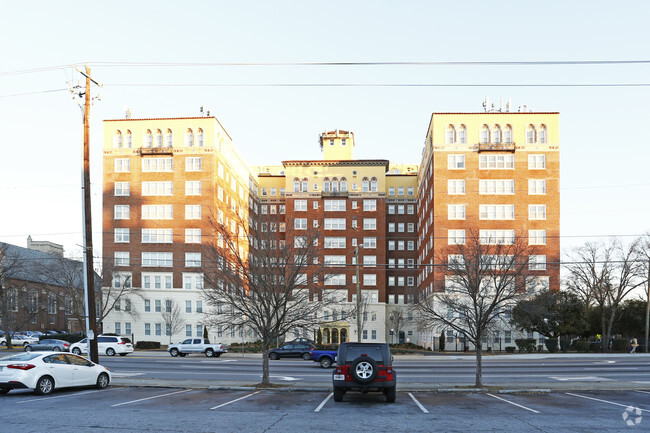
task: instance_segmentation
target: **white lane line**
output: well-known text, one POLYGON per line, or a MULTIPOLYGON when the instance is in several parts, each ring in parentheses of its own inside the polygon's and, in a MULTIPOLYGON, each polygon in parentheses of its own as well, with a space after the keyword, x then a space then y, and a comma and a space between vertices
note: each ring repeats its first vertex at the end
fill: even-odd
POLYGON ((71 396, 75 396, 92 393, 99 392, 105 390, 97 390, 93 391, 87 391, 81 392, 62 395, 46 397, 35 398, 35 399, 24 400, 16 402, 16 404, 21 404, 31 402, 41 401, 45 400, 62 398, 71 396))
POLYGON ((621 404, 605 400, 595 398, 582 395, 578 394, 569 393, 565 393, 565 394, 573 396, 582 398, 601 402, 626 408, 632 406, 641 411, 650 413, 650 410, 642 409, 637 406, 630 404, 624 405, 626 404, 621 404))
POLYGON ((489 393, 486 393, 487 395, 505 402, 510 404, 521 408, 535 413, 539 414, 540 412, 530 408, 524 406, 505 399, 494 395, 489 393))
POLYGON ((177 391, 175 392, 158 395, 130 401, 120 403, 112 405, 110 406, 113 407, 117 407, 123 405, 139 402, 158 398, 176 394, 183 393, 191 391, 191 389, 187 389, 185 390, 177 391))
POLYGON ((217 409, 224 406, 234 403, 238 401, 249 397, 253 395, 257 394, 262 391, 257 391, 255 392, 236 399, 222 404, 211 408, 209 409, 212 410, 217 409))
POLYGON ((650 392, 646 391, 635 390, 635 392, 639 393, 650 394, 650 392))
POLYGON ((423 406, 414 396, 413 394, 409 392, 408 394, 421 410, 425 413, 429 413, 429 411, 425 408, 423 406))
POLYGON ((319 412, 322 408, 329 400, 333 395, 333 393, 330 393, 320 404, 314 411, 315 412, 319 412))

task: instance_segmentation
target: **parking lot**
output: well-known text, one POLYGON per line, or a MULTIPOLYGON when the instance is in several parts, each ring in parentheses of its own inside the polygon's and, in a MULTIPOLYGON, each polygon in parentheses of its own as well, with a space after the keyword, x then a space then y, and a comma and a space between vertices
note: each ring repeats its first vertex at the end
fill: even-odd
MULTIPOLYGON (((3 431, 43 432, 43 423, 34 423, 35 419, 53 420, 74 408, 75 418, 74 425, 85 430, 108 428, 125 431, 144 431, 155 430, 168 432, 207 431, 217 428, 221 431, 254 431, 281 432, 304 431, 315 425, 318 432, 330 429, 364 432, 393 431, 599 431, 628 431, 632 428, 647 430, 650 425, 650 391, 596 391, 501 394, 494 392, 482 393, 398 392, 396 404, 387 404, 382 394, 346 394, 343 403, 335 403, 328 392, 290 392, 278 390, 246 391, 218 391, 202 389, 110 387, 106 390, 82 389, 63 390, 46 397, 40 397, 28 391, 14 391, 0 398, 0 415, 3 421, 3 431), (30 414, 22 418, 21 413, 30 414)), ((48 431, 59 431, 58 422, 52 424, 48 431)), ((60 431, 69 430, 67 422, 60 431)))

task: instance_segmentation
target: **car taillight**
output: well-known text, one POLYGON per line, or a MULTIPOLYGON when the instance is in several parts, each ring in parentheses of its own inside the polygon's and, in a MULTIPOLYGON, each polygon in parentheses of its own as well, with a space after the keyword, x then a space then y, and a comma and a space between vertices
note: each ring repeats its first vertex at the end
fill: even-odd
POLYGON ((7 368, 13 369, 26 370, 24 371, 29 370, 35 368, 36 366, 32 364, 10 364, 12 365, 8 365, 7 368))
POLYGON ((118 342, 118 345, 123 345, 127 343, 124 342, 118 342))

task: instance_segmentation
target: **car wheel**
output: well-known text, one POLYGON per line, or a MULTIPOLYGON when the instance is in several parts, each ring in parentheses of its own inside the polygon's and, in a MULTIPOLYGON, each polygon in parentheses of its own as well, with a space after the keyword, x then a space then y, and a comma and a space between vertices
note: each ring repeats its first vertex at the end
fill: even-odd
POLYGON ((180 357, 184 357, 188 355, 185 353, 180 353, 178 354, 180 357))
POLYGON ((221 355, 221 353, 219 353, 215 352, 213 356, 216 357, 220 357, 221 355))
POLYGON ((343 389, 334 387, 336 388, 333 389, 333 397, 335 402, 341 402, 345 393, 345 392, 343 389))
POLYGON ((74 349, 73 347, 72 353, 77 355, 81 355, 81 350, 79 348, 75 347, 74 349))
POLYGON ((52 348, 52 351, 57 352, 61 351, 61 349, 57 346, 56 346, 52 348))
POLYGON ((279 355, 277 353, 273 352, 268 355, 269 357, 269 359, 273 360, 277 360, 279 359, 279 355))
POLYGON ((110 356, 114 356, 116 352, 115 351, 113 348, 108 348, 106 351, 106 355, 110 356))
POLYGON ((7 394, 10 390, 11 389, 5 388, 0 388, 0 395, 7 394))
POLYGON ((215 352, 211 349, 206 349, 205 353, 206 357, 213 357, 214 353, 215 352))
POLYGON ((365 384, 370 383, 375 379, 378 373, 378 367, 376 362, 372 358, 365 356, 360 356, 353 361, 350 368, 353 379, 357 382, 361 384, 365 384))
POLYGON ((104 389, 108 386, 109 382, 109 378, 107 374, 105 373, 100 373, 100 374, 97 379, 96 384, 96 388, 99 389, 104 389))
POLYGON ((33 348, 31 346, 27 345, 28 346, 24 346, 24 350, 25 352, 29 352, 33 351, 33 348))
POLYGON ((170 355, 173 357, 175 357, 179 355, 179 353, 178 349, 174 348, 170 350, 170 355))
POLYGON ((54 390, 54 383, 53 379, 49 376, 42 376, 38 381, 36 385, 35 392, 40 395, 44 395, 49 394, 54 390))
POLYGON ((118 355, 122 356, 126 356, 128 354, 126 353, 121 353, 118 355))
POLYGON ((387 388, 385 391, 386 401, 389 403, 394 403, 396 398, 396 388, 394 387, 390 388, 387 388))
POLYGON ((26 342, 22 344, 24 345, 22 346, 26 346, 31 343, 26 342))
POLYGON ((302 359, 305 360, 310 360, 311 356, 310 357, 310 353, 303 353, 302 355, 302 359))
POLYGON ((320 364, 322 368, 328 368, 332 365, 332 361, 331 359, 327 357, 323 357, 320 361, 320 364))

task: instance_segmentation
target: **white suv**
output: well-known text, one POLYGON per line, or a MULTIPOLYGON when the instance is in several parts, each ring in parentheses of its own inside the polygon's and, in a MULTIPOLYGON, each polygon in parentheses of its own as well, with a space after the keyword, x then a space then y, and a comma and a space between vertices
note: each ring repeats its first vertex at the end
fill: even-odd
MULTIPOLYGON (((130 339, 126 337, 112 336, 105 336, 101 335, 97 337, 98 348, 98 352, 100 355, 105 354, 109 356, 113 356, 117 354, 124 356, 134 351, 134 349, 130 339)), ((87 338, 71 345, 70 352, 79 355, 83 353, 87 353, 87 338)))

